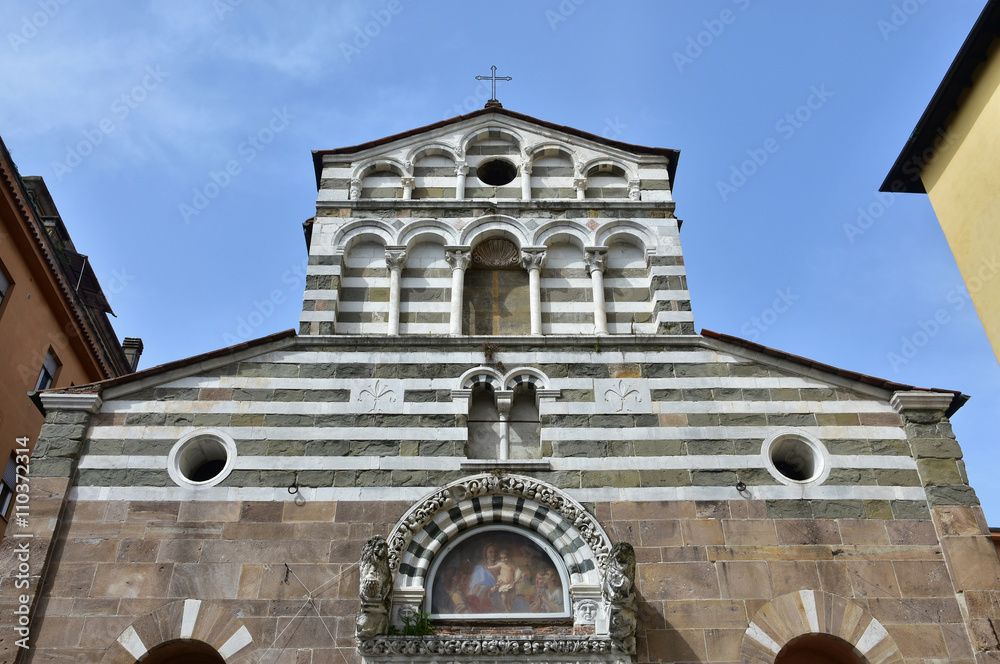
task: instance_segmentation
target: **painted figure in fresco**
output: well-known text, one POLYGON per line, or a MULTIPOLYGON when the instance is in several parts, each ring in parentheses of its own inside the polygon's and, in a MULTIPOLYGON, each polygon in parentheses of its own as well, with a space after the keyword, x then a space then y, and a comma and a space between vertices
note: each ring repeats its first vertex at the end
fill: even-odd
POLYGON ((531 599, 530 607, 532 613, 546 613, 561 612, 563 608, 563 600, 559 580, 555 570, 548 568, 539 568, 535 574, 535 593, 531 599))
POLYGON ((515 563, 510 560, 510 553, 507 548, 500 551, 498 562, 486 568, 497 579, 493 589, 499 594, 504 610, 513 613, 516 596, 516 584, 524 577, 524 573, 515 563))
POLYGON ((468 599, 472 605, 473 612, 480 613, 494 612, 495 608, 491 597, 497 582, 489 567, 495 566, 498 561, 497 547, 493 544, 488 544, 484 551, 484 561, 475 567, 469 585, 468 599))
POLYGON ((443 587, 451 604, 451 612, 458 614, 468 613, 469 609, 466 597, 462 589, 466 587, 468 575, 457 567, 451 567, 445 571, 443 587))

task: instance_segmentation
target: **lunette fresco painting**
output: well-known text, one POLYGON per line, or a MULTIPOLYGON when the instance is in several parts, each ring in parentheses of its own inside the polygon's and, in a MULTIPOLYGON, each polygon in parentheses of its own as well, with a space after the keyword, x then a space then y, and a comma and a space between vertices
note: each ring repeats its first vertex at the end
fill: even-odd
POLYGON ((438 568, 433 581, 431 599, 431 615, 487 616, 529 614, 566 614, 565 591, 562 580, 549 554, 529 538, 509 530, 488 530, 463 540, 448 553, 438 568))

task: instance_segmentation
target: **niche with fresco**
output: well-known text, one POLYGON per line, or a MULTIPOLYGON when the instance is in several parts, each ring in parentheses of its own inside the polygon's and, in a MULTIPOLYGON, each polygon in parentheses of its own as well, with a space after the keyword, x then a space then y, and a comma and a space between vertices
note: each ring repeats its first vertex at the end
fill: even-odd
POLYGON ((526 531, 504 526, 494 526, 475 530, 455 540, 438 556, 431 572, 430 591, 426 609, 432 617, 446 619, 549 618, 570 617, 568 580, 559 558, 547 543, 526 531))

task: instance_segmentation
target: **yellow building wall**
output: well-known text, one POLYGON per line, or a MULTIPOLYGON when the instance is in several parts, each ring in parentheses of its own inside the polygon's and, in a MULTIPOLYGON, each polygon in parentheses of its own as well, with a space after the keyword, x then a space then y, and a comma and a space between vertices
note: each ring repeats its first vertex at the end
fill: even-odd
POLYGON ((924 167, 921 178, 998 360, 1000 363, 1000 39, 993 41, 988 60, 976 70, 973 87, 967 91, 958 111, 953 117, 941 148, 924 167))

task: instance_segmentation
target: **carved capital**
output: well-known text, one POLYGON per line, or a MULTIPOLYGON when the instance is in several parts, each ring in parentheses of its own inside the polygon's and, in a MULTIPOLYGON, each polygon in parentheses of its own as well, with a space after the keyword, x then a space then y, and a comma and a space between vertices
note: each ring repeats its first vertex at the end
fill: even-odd
POLYGON ((468 171, 469 171, 469 167, 467 163, 463 161, 458 161, 460 162, 456 162, 455 171, 456 175, 467 175, 468 171))
POLYGON ((511 390, 498 390, 494 392, 497 407, 500 414, 504 417, 508 417, 512 405, 513 391, 511 390))
POLYGON ((350 182, 350 200, 359 200, 361 191, 361 186, 362 182, 360 178, 352 178, 350 182))
POLYGON ((521 263, 524 268, 529 271, 535 269, 540 269, 544 266, 547 256, 545 249, 523 249, 521 252, 521 263))
POLYGON ((412 188, 415 186, 415 177, 401 177, 401 183, 403 187, 407 187, 412 188))
POLYGON ((459 269, 463 270, 467 269, 472 259, 471 249, 447 249, 445 252, 445 258, 453 270, 459 269))
POLYGON ((585 261, 588 274, 590 274, 595 270, 603 273, 606 266, 608 251, 607 247, 590 247, 585 250, 585 261))
POLYGON ((636 201, 640 200, 640 189, 641 181, 638 179, 630 179, 628 182, 628 195, 630 200, 636 201))
POLYGON ((587 179, 582 177, 576 177, 573 181, 574 188, 578 190, 586 190, 587 186, 587 179))
POLYGON ((405 249, 392 248, 394 249, 386 248, 385 253, 386 266, 391 270, 401 270, 405 267, 406 257, 406 253, 405 249))

